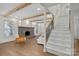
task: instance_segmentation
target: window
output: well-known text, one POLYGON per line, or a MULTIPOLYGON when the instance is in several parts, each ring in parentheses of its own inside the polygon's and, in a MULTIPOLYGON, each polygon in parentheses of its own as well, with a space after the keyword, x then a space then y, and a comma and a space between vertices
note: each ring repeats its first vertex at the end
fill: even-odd
POLYGON ((11 36, 13 34, 12 31, 11 22, 5 21, 4 24, 4 32, 6 36, 11 36))

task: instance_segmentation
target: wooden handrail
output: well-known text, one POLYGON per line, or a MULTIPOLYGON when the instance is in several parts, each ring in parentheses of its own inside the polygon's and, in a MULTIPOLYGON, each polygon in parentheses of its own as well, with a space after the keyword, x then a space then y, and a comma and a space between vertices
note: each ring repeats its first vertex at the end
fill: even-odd
POLYGON ((46 28, 46 29, 51 25, 51 21, 52 23, 54 19, 54 15, 53 17, 46 28))
POLYGON ((54 19, 54 15, 53 17, 46 28, 46 42, 47 42, 51 32, 54 27, 54 21, 53 23, 54 19), (51 28, 50 29, 50 27, 51 27, 51 28))

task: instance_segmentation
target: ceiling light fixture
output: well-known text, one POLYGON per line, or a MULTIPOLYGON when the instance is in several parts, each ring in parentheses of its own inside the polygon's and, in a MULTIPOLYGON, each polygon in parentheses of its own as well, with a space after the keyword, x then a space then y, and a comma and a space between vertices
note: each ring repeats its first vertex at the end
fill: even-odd
POLYGON ((26 22, 26 24, 29 24, 30 23, 27 19, 26 22))
POLYGON ((38 8, 37 8, 38 11, 42 9, 38 8))
POLYGON ((19 26, 21 26, 21 20, 19 20, 19 26))
POLYGON ((42 24, 39 23, 38 25, 40 26, 42 24))

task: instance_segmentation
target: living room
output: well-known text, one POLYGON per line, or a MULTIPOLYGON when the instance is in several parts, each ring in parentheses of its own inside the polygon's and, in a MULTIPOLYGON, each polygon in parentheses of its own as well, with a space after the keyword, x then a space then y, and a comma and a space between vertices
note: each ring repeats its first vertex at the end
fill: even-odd
POLYGON ((79 10, 77 5, 79 5, 79 4, 64 3, 60 4, 62 3, 3 3, 1 4, 0 5, 1 6, 0 13, 0 20, 1 18, 0 23, 0 45, 1 51, 0 55, 7 56, 5 55, 14 56, 18 55, 29 56, 48 56, 65 55, 79 55, 79 49, 78 47, 79 43, 78 45, 79 40, 78 42, 79 37, 78 28, 79 30, 78 21, 79 23, 78 10, 79 10), (74 43, 75 45, 76 48, 74 48, 74 43), (74 51, 75 49, 75 53, 74 51))

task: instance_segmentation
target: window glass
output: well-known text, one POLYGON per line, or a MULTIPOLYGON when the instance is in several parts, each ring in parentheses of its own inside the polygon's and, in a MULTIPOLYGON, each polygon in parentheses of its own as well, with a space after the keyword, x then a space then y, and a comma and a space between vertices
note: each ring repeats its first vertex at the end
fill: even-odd
POLYGON ((7 21, 5 21, 4 24, 4 32, 6 36, 11 36, 13 34, 12 31, 11 23, 7 21))

